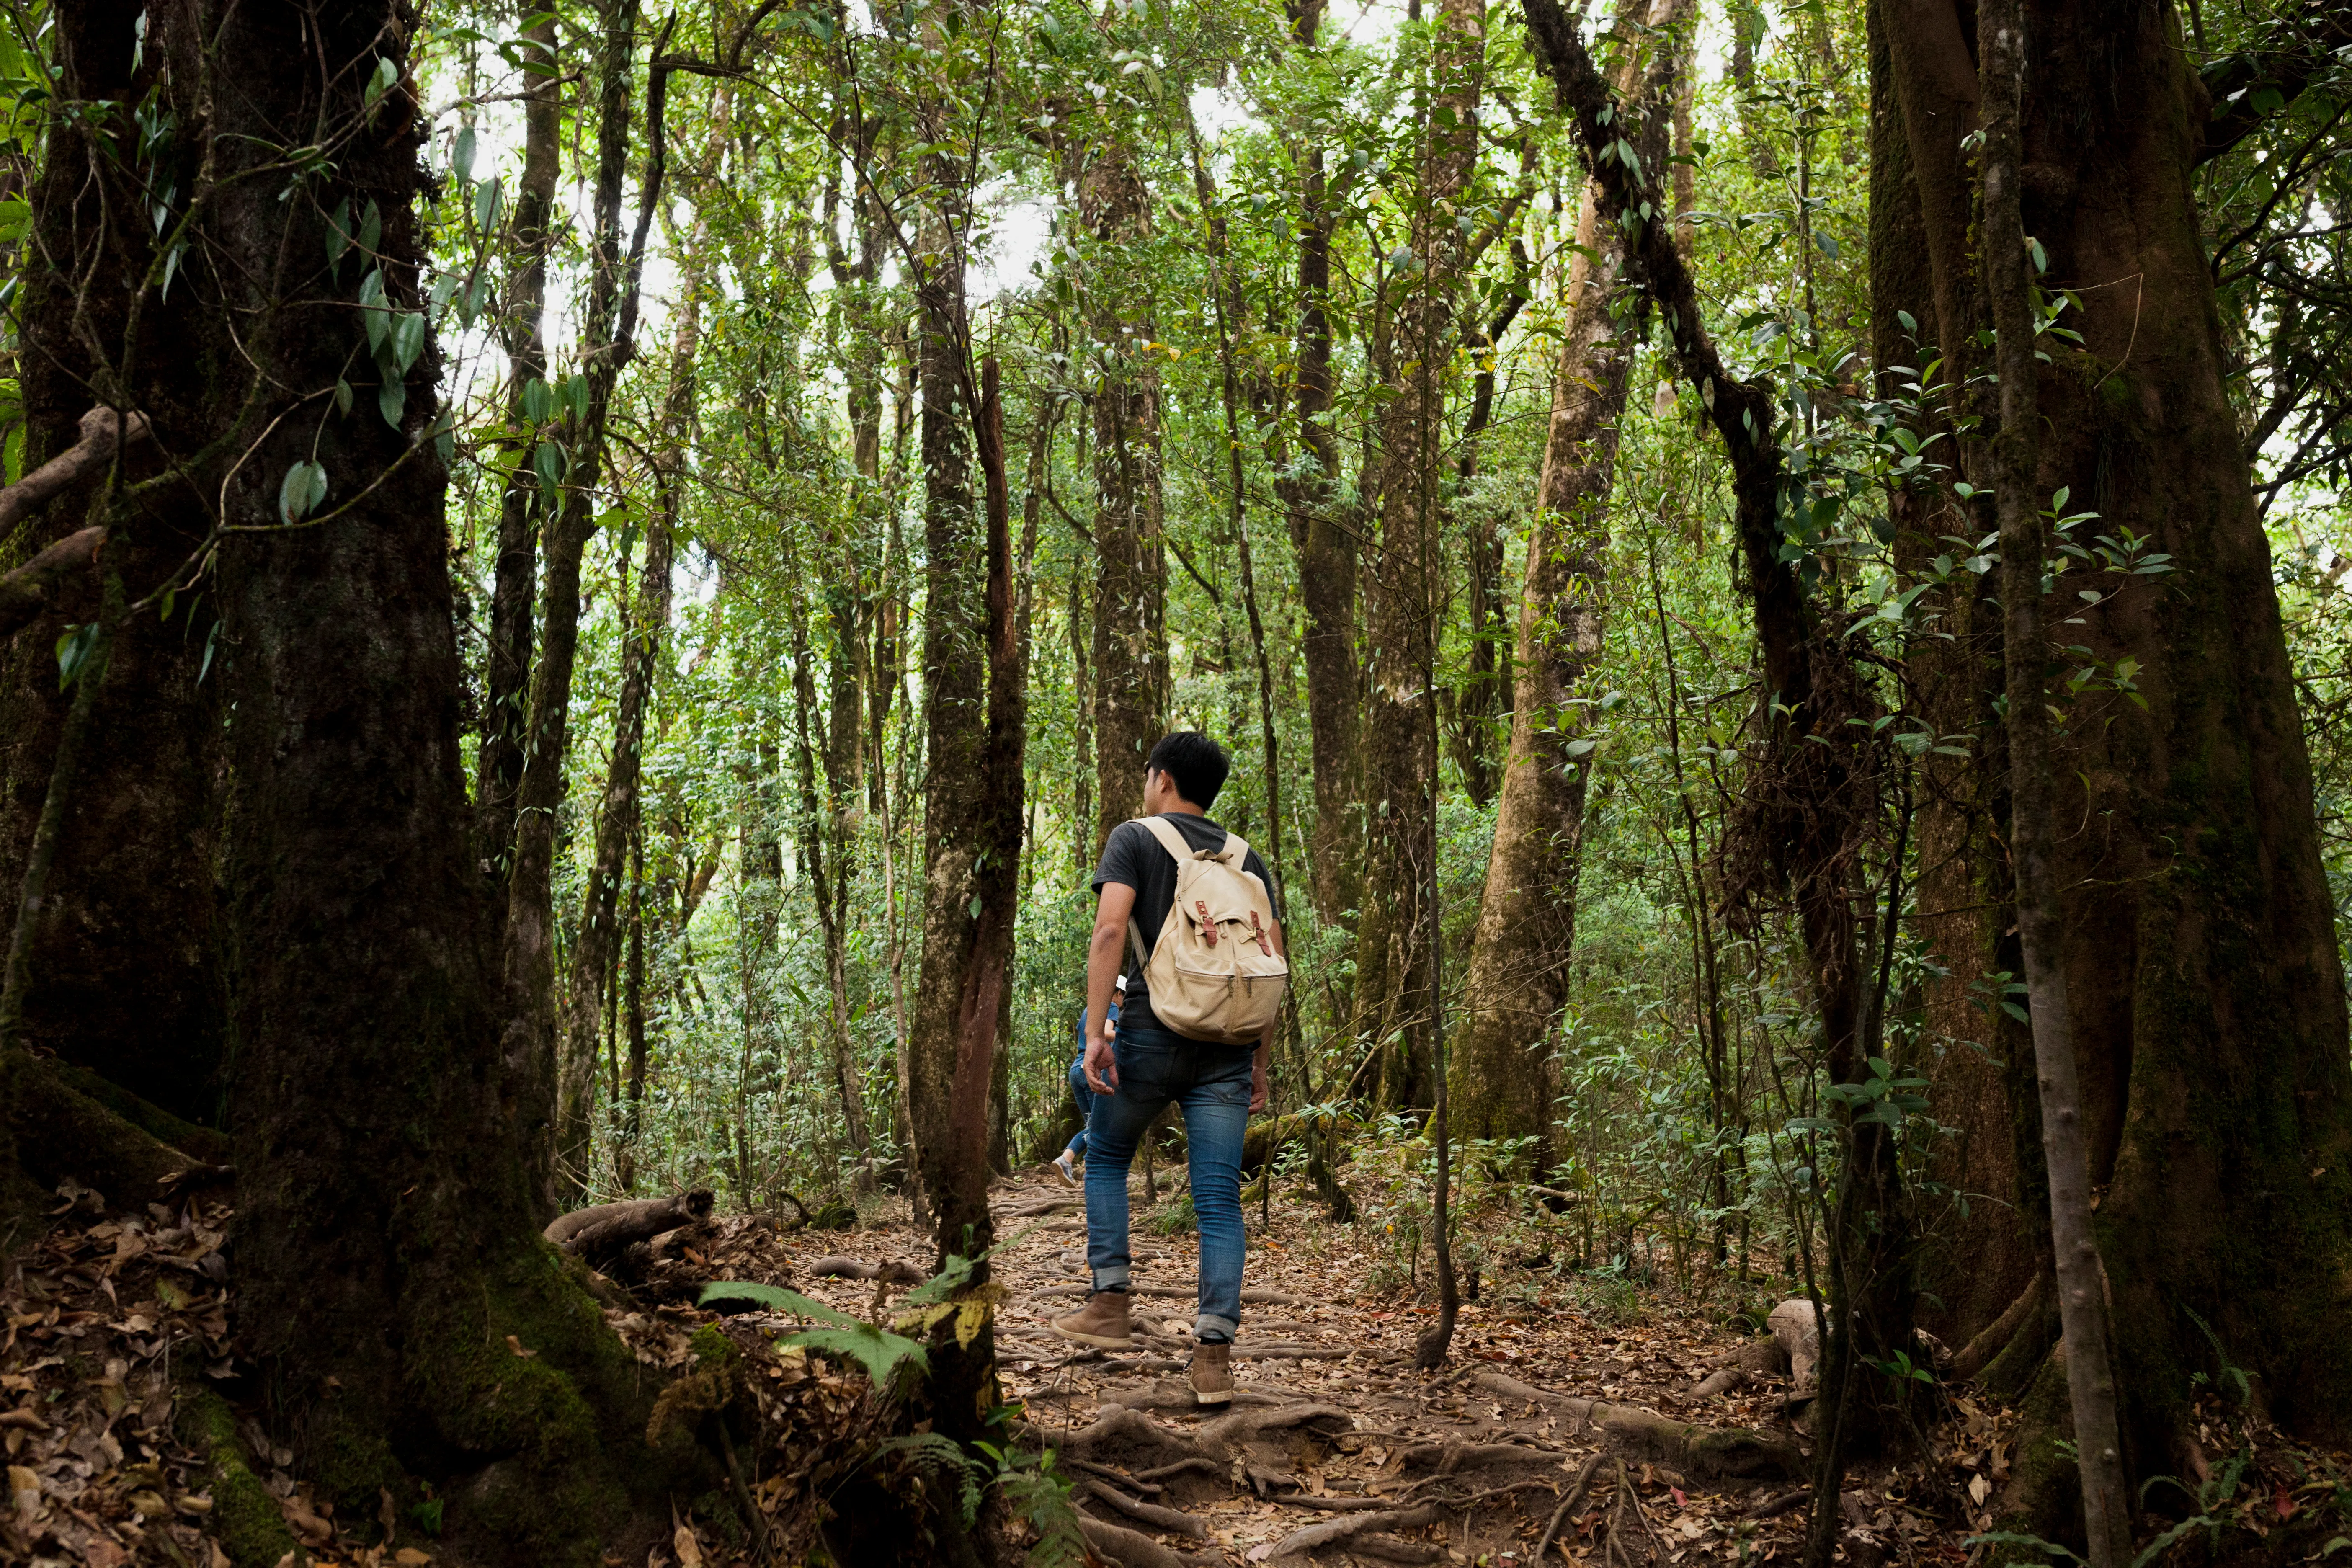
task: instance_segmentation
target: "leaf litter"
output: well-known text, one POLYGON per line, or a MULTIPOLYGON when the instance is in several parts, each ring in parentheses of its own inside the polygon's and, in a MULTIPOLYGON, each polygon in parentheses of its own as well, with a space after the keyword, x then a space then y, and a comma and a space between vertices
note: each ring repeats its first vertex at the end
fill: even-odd
MULTIPOLYGON (((1244 1321, 1233 1361, 1238 1397, 1223 1413, 1194 1408, 1185 1384, 1197 1249, 1171 1206, 1136 1215, 1137 1349, 1113 1354, 1060 1341, 1047 1323, 1084 1297, 1084 1224, 1077 1195, 1044 1173, 996 1184, 995 1332, 1002 1383, 1022 1439, 1055 1449, 1097 1562, 1194 1564, 1451 1563, 1529 1568, 1538 1559, 1604 1568, 1797 1562, 1808 1501, 1801 1481, 1700 1477, 1628 1451, 1574 1407, 1592 1399, 1794 1441, 1782 1376, 1748 1374, 1706 1396, 1696 1386, 1756 1341, 1715 1295, 1615 1289, 1597 1302, 1579 1277, 1546 1267, 1486 1268, 1480 1300, 1464 1301, 1448 1364, 1433 1374, 1412 1369, 1413 1342, 1435 1312, 1372 1225, 1332 1225, 1312 1203, 1276 1198, 1264 1230, 1254 1213, 1244 1321), (1178 1459, 1160 1468, 1118 1461, 1155 1444, 1178 1459)), ((174 1425, 180 1379, 233 1391, 239 1375, 224 1245, 234 1211, 217 1193, 199 1192, 131 1214, 68 1183, 43 1237, 18 1249, 0 1284, 0 1443, 10 1492, 0 1516, 0 1560, 37 1568, 228 1567, 215 1525, 207 1463, 174 1425)), ((898 1199, 883 1199, 850 1235, 800 1230, 764 1215, 718 1215, 661 1237, 615 1270, 604 1316, 638 1360, 690 1390, 712 1327, 742 1356, 726 1395, 755 1412, 759 1442, 735 1468, 736 1519, 724 1524, 683 1515, 646 1568, 819 1561, 826 1497, 877 1450, 893 1415, 854 1358, 781 1343, 822 1319, 692 1304, 711 1281, 740 1281, 796 1292, 812 1305, 887 1328, 929 1268, 929 1244, 898 1199)), ((1983 1556, 1966 1542, 1993 1524, 2015 1461, 2015 1413, 1960 1391, 1927 1458, 1850 1471, 1838 1561, 1853 1568, 1960 1564, 1983 1556)), ((2211 1523, 2257 1541, 2302 1513, 2343 1503, 2344 1457, 2292 1448, 2257 1421, 2209 1397, 2200 1435, 2216 1460, 2189 1481, 2211 1523)), ((389 1513, 340 1521, 249 1410, 238 1426, 257 1473, 313 1563, 427 1568, 438 1545, 389 1513)), ((1509 1226, 1473 1212, 1464 1242, 1500 1258, 1509 1226)), ((1035 1539, 1035 1526, 1012 1518, 1007 1546, 1035 1539)))

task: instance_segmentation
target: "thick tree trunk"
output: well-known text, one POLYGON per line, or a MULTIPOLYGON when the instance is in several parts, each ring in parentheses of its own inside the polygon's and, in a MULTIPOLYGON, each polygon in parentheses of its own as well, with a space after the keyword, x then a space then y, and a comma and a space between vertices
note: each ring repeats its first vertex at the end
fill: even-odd
MULTIPOLYGON (((1144 761, 1168 724, 1170 669, 1165 623, 1167 576, 1163 528, 1160 374, 1143 343, 1153 335, 1148 310, 1141 319, 1107 278, 1097 280, 1093 329, 1103 371, 1094 396, 1095 552, 1099 564, 1094 604, 1092 692, 1097 850, 1113 827, 1139 812, 1144 761)), ((1112 259, 1144 238, 1150 227, 1148 195, 1133 152, 1115 127, 1089 149, 1090 163, 1077 175, 1081 221, 1112 259)))
MULTIPOLYGON (((1462 1135, 1477 1139, 1541 1135, 1549 1124, 1551 1090, 1540 1047, 1564 998, 1573 938, 1583 808, 1591 742, 1582 738, 1582 710, 1570 704, 1602 645, 1609 499, 1633 356, 1619 322, 1625 233, 1613 219, 1603 222, 1589 187, 1580 206, 1567 287, 1567 310, 1519 612, 1511 732, 1501 778, 1496 832, 1470 956, 1459 1035, 1453 1043, 1452 1112, 1462 1135)), ((1663 167, 1676 73, 1676 39, 1670 34, 1628 51, 1612 71, 1615 90, 1635 118, 1633 142, 1643 167, 1663 167)), ((1654 0, 1645 24, 1658 34, 1675 26, 1685 0, 1654 0)))
POLYGON ((1999 424, 1987 454, 1999 524, 2011 787, 2011 844, 2016 879, 2017 921, 2025 966, 2050 1194, 2054 1270, 2091 1568, 2116 1568, 2131 1557, 2131 1510, 2120 1444, 2105 1279, 2095 1235, 2080 1080, 2062 957, 2064 935, 2053 864, 2061 828, 2054 808, 2042 584, 2045 542, 2035 483, 2040 434, 2035 351, 2034 284, 2021 214, 2022 82, 2026 46, 2021 0, 1983 0, 1978 9, 1984 132, 1979 156, 1980 216, 1999 390, 1999 424))
MULTIPOLYGON (((167 622, 150 609, 115 626, 76 772, 105 787, 74 786, 26 955, 30 973, 18 1025, 24 1045, 85 1068, 192 1122, 218 1123, 225 1038, 217 886, 219 681, 203 679, 218 626, 208 597, 190 593, 167 622)), ((171 375, 178 357, 198 351, 202 333, 182 312, 161 310, 139 280, 152 279, 163 253, 154 226, 123 217, 146 207, 142 171, 97 146, 100 121, 60 113, 32 197, 34 235, 26 246, 19 350, 28 469, 79 446, 79 421, 96 404, 147 414, 173 451, 191 451, 216 428, 221 410, 171 375)), ((69 626, 97 619, 98 595, 68 595, 33 614, 0 647, 0 903, 13 917, 71 694, 60 689, 56 646, 69 626)), ((109 527, 101 566, 136 600, 188 570, 211 525, 205 510, 169 495, 105 516, 89 515, 112 464, 82 470, 37 516, 0 522, 0 572, 93 523, 109 527)), ((58 7, 44 56, 62 71, 58 90, 118 123, 165 69, 152 48, 137 69, 127 38, 139 7, 124 3, 58 7)), ((152 175, 188 190, 197 173, 191 146, 164 148, 152 175)), ((163 443, 122 454, 123 477, 136 481, 157 470, 163 443)))
POLYGON ((541 439, 526 410, 528 387, 547 375, 543 325, 550 224, 560 161, 562 84, 558 67, 556 17, 534 0, 520 0, 530 26, 521 34, 521 57, 530 68, 523 85, 524 155, 514 210, 515 264, 507 292, 509 319, 501 324, 510 368, 506 413, 512 467, 500 498, 475 799, 478 847, 495 900, 503 901, 513 868, 516 796, 524 770, 534 637, 534 605, 543 492, 532 455, 541 439))
POLYGON ((1421 269, 1398 313, 1396 378, 1381 417, 1382 460, 1387 483, 1381 519, 1381 563, 1370 627, 1373 655, 1364 752, 1371 834, 1367 879, 1385 892, 1362 916, 1358 958, 1358 1010, 1379 1058, 1373 1093, 1384 1106, 1429 1105, 1435 1005, 1429 901, 1435 885, 1434 752, 1430 745, 1438 596, 1444 398, 1460 330, 1456 313, 1466 246, 1454 216, 1475 174, 1485 61, 1485 12, 1474 0, 1442 0, 1431 54, 1431 107, 1423 128, 1413 203, 1412 249, 1421 269))
MULTIPOLYGON (((2189 177, 2204 149, 2206 107, 2166 5, 2114 13, 2072 0, 2027 5, 2021 220, 2050 259, 2043 288, 2078 289, 2081 348, 2043 338, 2036 510, 2063 487, 2109 538, 2138 534, 2175 569, 2151 581, 2100 575, 2090 586, 2113 595, 2065 630, 2105 671, 2128 658, 2143 708, 2109 689, 2063 708, 2051 755, 2058 819, 2092 826, 2058 842, 2066 1005, 2079 1062, 2099 1243, 2112 1300, 2128 1458, 2137 1475, 2187 1472, 2190 1376, 2218 1373, 2213 1349, 2184 1308, 2201 1316, 2282 1423, 2318 1438, 2352 1431, 2352 1346, 2338 1284, 2352 1256, 2352 1096, 2343 989, 2315 825, 2308 760, 2293 695, 2267 547, 2250 490, 2189 177)), ((1892 68, 1926 221, 1941 342, 1962 348, 1979 325, 1965 138, 1975 126, 1977 71, 1963 18, 1949 0, 1888 0, 1892 68)), ((2024 1454, 2014 1505, 2039 1523, 2072 1514, 2073 1467, 2052 1447, 2062 1428, 2043 1419, 2024 1454)), ((1997 946, 2006 914, 1982 924, 1972 963, 2018 968, 1997 946)), ((2032 1407, 2054 1415, 2063 1374, 2049 1363, 2032 1407)), ((2037 1125, 2030 1077, 2011 1105, 2020 1126, 2037 1125)), ((2019 1174, 2021 1205, 2041 1181, 2036 1160, 2019 1174)))
MULTIPOLYGON (((457 724, 460 682, 430 343, 406 363, 371 360, 362 280, 374 274, 390 310, 418 311, 423 128, 402 49, 419 20, 400 0, 319 10, 209 0, 149 1, 144 53, 169 65, 162 101, 189 139, 191 244, 167 303, 157 288, 140 303, 180 336, 181 353, 146 360, 161 451, 186 455, 188 481, 169 492, 217 498, 218 552, 213 584, 223 624, 215 667, 231 792, 226 847, 236 1048, 231 1099, 240 1218, 232 1243, 239 1351, 272 1391, 299 1465, 348 1517, 371 1517, 386 1490, 404 1512, 433 1483, 453 1552, 486 1562, 593 1563, 633 1497, 709 1484, 646 1454, 635 1366, 539 1237, 541 1193, 518 1132, 538 1080, 511 1074, 495 1048, 499 1014, 492 922, 473 872, 457 724), (325 265, 330 215, 344 205, 382 214, 376 253, 325 265), (300 527, 286 528, 280 504, 289 470, 316 460, 325 498, 300 527), (326 135, 338 149, 331 167, 288 189, 280 149, 326 135), (309 393, 349 374, 362 389, 350 414, 309 393), (381 58, 397 73, 371 110, 362 95, 381 58)), ((131 58, 136 7, 123 6, 87 35, 107 58, 131 58)), ((141 771, 89 775, 94 795, 133 786, 141 771)), ((54 148, 59 161, 102 162, 69 141, 54 148)))

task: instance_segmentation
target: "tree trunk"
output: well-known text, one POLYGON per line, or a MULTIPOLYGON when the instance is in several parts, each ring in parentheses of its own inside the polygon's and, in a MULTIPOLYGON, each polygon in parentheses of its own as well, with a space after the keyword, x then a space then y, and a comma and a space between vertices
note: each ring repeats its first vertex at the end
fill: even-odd
POLYGON ((512 468, 501 493, 476 789, 477 840, 495 901, 503 901, 512 871, 516 795, 524 771, 542 488, 531 458, 539 439, 527 412, 527 388, 547 375, 543 325, 550 222, 560 164, 562 85, 558 67, 556 18, 551 9, 531 16, 538 0, 520 0, 520 8, 533 24, 521 33, 521 58, 526 63, 523 90, 524 153, 514 212, 515 263, 506 297, 510 318, 501 324, 510 368, 506 413, 512 468))
MULTIPOLYGON (((977 1258, 991 1244, 986 1128, 995 1037, 1017 889, 1020 819, 1019 682, 997 659, 998 616, 1010 627, 1009 561, 999 560, 1003 460, 992 363, 984 396, 973 396, 962 256, 957 247, 960 165, 937 156, 941 186, 917 245, 917 303, 921 342, 922 447, 925 478, 926 587, 923 636, 928 743, 920 976, 909 1016, 908 1086, 915 1159, 936 1226, 939 1258, 977 1258), (975 504, 971 469, 977 421, 985 487, 984 510, 975 504), (1012 778, 1002 776, 1009 723, 1012 778), (1013 808, 1007 820, 1002 797, 1009 789, 1013 808)), ((929 1398, 943 1433, 965 1441, 981 1436, 980 1413, 997 1403, 991 1330, 966 1345, 935 1335, 929 1398)), ((971 1283, 985 1283, 984 1263, 971 1283)))
MULTIPOLYGON (((67 789, 64 824, 26 950, 28 980, 17 1025, 24 1046, 86 1068, 191 1122, 219 1124, 225 1040, 217 885, 219 680, 204 679, 218 628, 209 597, 191 592, 166 621, 150 608, 113 628, 76 770, 84 784, 67 789)), ((137 280, 153 278, 163 243, 152 226, 122 216, 147 209, 143 175, 122 159, 97 152, 95 123, 60 114, 32 198, 34 232, 25 247, 19 345, 27 471, 79 444, 80 418, 99 403, 148 415, 159 437, 120 455, 124 479, 142 479, 159 470, 163 450, 192 451, 216 429, 221 410, 171 374, 200 337, 184 312, 163 310, 137 280)), ((98 619, 94 595, 57 599, 0 646, 0 906, 13 919, 72 693, 60 689, 57 646, 70 626, 98 619)), ((53 498, 42 514, 0 531, 0 572, 95 521, 109 525, 102 563, 135 600, 187 574, 211 524, 205 510, 170 493, 89 516, 105 490, 111 462, 53 498)), ((58 8, 44 57, 60 68, 59 93, 120 117, 158 81, 166 62, 152 48, 135 75, 129 33, 136 7, 93 5, 58 8)), ((156 178, 190 189, 197 168, 184 142, 163 151, 156 178)))
POLYGON ((1444 412, 1447 375, 1460 335, 1456 309, 1466 247, 1454 212, 1467 197, 1476 162, 1478 112, 1485 66, 1485 12, 1474 0, 1441 0, 1430 63, 1432 87, 1413 196, 1412 249, 1421 269, 1397 315, 1395 382, 1381 421, 1385 491, 1381 520, 1381 560, 1370 627, 1373 656, 1364 754, 1372 833, 1368 879, 1386 892, 1361 918, 1358 961, 1358 1009, 1379 1057, 1373 1093, 1387 1107, 1430 1104, 1434 1007, 1429 900, 1435 883, 1434 754, 1429 746, 1438 605, 1444 412))
MULTIPOLYGON (((581 567, 594 513, 614 388, 627 354, 635 303, 635 267, 624 267, 620 203, 627 167, 637 0, 611 0, 604 21, 589 299, 583 331, 587 408, 562 425, 569 450, 560 504, 547 542, 544 624, 530 689, 527 753, 515 795, 515 847, 506 916, 505 975, 511 1012, 501 1047, 514 1066, 527 1065, 548 1080, 544 1110, 527 1131, 538 1146, 551 1211, 568 1206, 557 1164, 557 1143, 562 1134, 560 1086, 565 1068, 556 1005, 552 874, 562 795, 572 681, 578 646, 581 567)), ((656 192, 648 190, 642 203, 650 208, 656 192)))
MULTIPOLYGON (((1164 618, 1167 573, 1163 533, 1160 374, 1143 343, 1153 336, 1149 312, 1134 321, 1132 304, 1104 276, 1096 279, 1093 331, 1103 373, 1094 396, 1095 550, 1098 563, 1094 610, 1092 687, 1097 850, 1114 826, 1140 811, 1144 761, 1167 727, 1170 673, 1164 618)), ((1089 151, 1091 162, 1077 175, 1081 222, 1114 262, 1149 232, 1149 196, 1134 155, 1118 128, 1109 129, 1089 151)))
MULTIPOLYGON (((219 681, 230 792, 226 844, 236 1060, 231 1097, 240 1217, 231 1244, 239 1352, 295 1420, 282 1431, 321 1495, 357 1518, 418 1501, 425 1481, 446 1500, 449 1550, 484 1562, 593 1563, 633 1500, 709 1484, 646 1451, 635 1365, 539 1239, 543 1190, 518 1132, 543 1080, 511 1071, 495 1048, 499 1016, 493 926, 473 872, 457 719, 460 685, 429 334, 413 357, 371 356, 362 279, 381 281, 384 309, 420 311, 422 123, 403 49, 418 19, 400 0, 316 9, 182 0, 146 5, 145 55, 170 63, 161 101, 188 138, 190 245, 170 296, 142 302, 180 336, 183 352, 150 359, 153 407, 184 412, 158 449, 190 454, 184 494, 220 497, 218 525, 219 681), (382 218, 374 253, 324 265, 331 214, 374 207, 382 218), (288 190, 280 149, 326 136, 338 149, 332 165, 288 190), (289 529, 281 509, 290 469, 318 462, 324 502, 289 529), (351 413, 303 394, 349 374, 361 384, 351 413), (371 107, 362 96, 382 58, 395 78, 371 107)), ((131 58, 136 7, 120 6, 89 34, 113 58, 131 58)), ((57 158, 98 163, 84 147, 58 142, 57 158)), ((100 792, 131 782, 96 774, 100 792)))
MULTIPOLYGON (((569 1209, 585 1194, 592 1166, 597 1021, 604 1012, 622 940, 619 908, 623 862, 641 815, 640 777, 646 723, 669 619, 677 493, 695 415, 697 360, 701 342, 701 291, 709 230, 707 207, 699 206, 681 259, 660 449, 654 456, 660 505, 647 525, 637 600, 623 650, 610 763, 597 814, 593 863, 583 902, 563 1002, 567 1021, 559 1079, 558 1136, 555 1167, 559 1208, 569 1209)), ((714 176, 725 148, 732 100, 731 83, 716 86, 706 150, 714 176)))
MULTIPOLYGON (((1326 174, 1322 150, 1317 146, 1307 153, 1298 264, 1299 321, 1297 334, 1295 408, 1300 447, 1315 470, 1304 479, 1277 480, 1277 491, 1286 507, 1306 624, 1301 641, 1306 672, 1315 814, 1307 837, 1314 908, 1324 921, 1347 922, 1356 906, 1361 859, 1359 848, 1363 671, 1357 638, 1360 517, 1351 514, 1338 492, 1340 467, 1337 439, 1328 421, 1333 396, 1330 252, 1340 207, 1326 174)), ((1297 0, 1290 8, 1294 45, 1303 51, 1315 48, 1323 0, 1297 0)))
MULTIPOLYGON (((1632 363, 1631 345, 1620 339, 1625 233, 1612 218, 1603 222, 1589 186, 1580 206, 1567 287, 1567 310, 1519 612, 1511 733, 1502 773, 1495 837, 1470 956, 1459 1035, 1453 1045, 1452 1112, 1462 1135, 1474 1138, 1539 1137, 1549 1126, 1551 1088, 1541 1046, 1565 995, 1574 930, 1583 807, 1592 742, 1583 739, 1583 709, 1570 705, 1603 642, 1608 507, 1632 363)), ((1641 50, 1629 47, 1612 73, 1616 92, 1635 117, 1633 142, 1643 167, 1663 167, 1676 74, 1676 38, 1670 33, 1641 50)), ((1654 0, 1645 26, 1662 33, 1676 25, 1684 0, 1654 0)))
MULTIPOLYGON (((2270 561, 2242 453, 2189 178, 2204 147, 2205 95, 2183 58, 2169 5, 2111 15, 2074 0, 2039 0, 2023 16, 2029 98, 2021 131, 2022 224, 2049 258, 2044 289, 2079 290, 2063 322, 2084 335, 2080 348, 2047 337, 2036 394, 2042 440, 2032 489, 2037 510, 2062 488, 2098 520, 2082 532, 2139 535, 2175 569, 2152 582, 2099 574, 2092 586, 2111 596, 2065 629, 2102 671, 2126 670, 2145 707, 2098 683, 2061 710, 2051 755, 2057 820, 2092 825, 2057 843, 2065 1005, 2078 1058, 2098 1241, 2113 1305, 2126 1454, 2135 1476, 2188 1472, 2190 1376, 2221 1370, 2194 1311, 2282 1424, 2322 1441, 2352 1432, 2352 1343, 2336 1285, 2352 1257, 2352 1089, 2342 981, 2315 832, 2308 758, 2292 689, 2270 561)), ((1951 0, 1887 0, 1892 70, 1918 186, 1942 343, 1961 350, 1979 325, 1965 137, 1975 128, 1977 78, 1968 29, 1951 0)), ((2057 1452, 2063 1375, 2051 1361, 2028 1407, 2039 1412, 2011 1501, 2028 1521, 2049 1525, 2073 1513, 2074 1467, 2057 1452)), ((2040 1185, 2031 1080, 2011 1101, 2025 1157, 2020 1200, 2040 1185)), ((2006 910, 1979 925, 1974 963, 2000 961, 2006 910)))
POLYGON ((2063 963, 2064 934, 2053 867, 2061 828, 2055 816, 2042 599, 2044 541, 2035 482, 2040 432, 2035 352, 2034 286, 2021 215, 2022 80, 2026 44, 2021 0, 1984 0, 1978 9, 1984 130, 1979 160, 1984 267, 1996 345, 2000 422, 1987 455, 1999 520, 2011 790, 2011 849, 2050 1191, 2054 1267, 2091 1568, 2116 1568, 2131 1557, 2131 1511, 2120 1445, 2104 1277, 2095 1235, 2080 1082, 2063 963))

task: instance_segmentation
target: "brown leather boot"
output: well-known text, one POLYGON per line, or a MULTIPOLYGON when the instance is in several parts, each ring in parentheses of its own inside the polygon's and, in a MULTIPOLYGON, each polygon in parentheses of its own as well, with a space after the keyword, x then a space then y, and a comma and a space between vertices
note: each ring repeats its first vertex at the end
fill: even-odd
POLYGON ((1230 1366, 1232 1345, 1228 1342, 1201 1342, 1196 1344, 1191 1366, 1190 1380, 1197 1403, 1205 1405, 1218 1405, 1231 1403, 1234 1386, 1230 1366))
POLYGON ((1098 1348, 1122 1350, 1132 1348, 1133 1342, 1129 1321, 1130 1298, 1125 1291, 1107 1290, 1093 1292, 1081 1310, 1052 1320, 1050 1327, 1062 1337, 1098 1348))

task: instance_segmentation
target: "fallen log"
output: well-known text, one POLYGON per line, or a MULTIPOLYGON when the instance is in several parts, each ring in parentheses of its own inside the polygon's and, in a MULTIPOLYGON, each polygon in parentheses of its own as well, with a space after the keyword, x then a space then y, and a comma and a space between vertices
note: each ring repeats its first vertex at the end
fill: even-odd
POLYGON ((699 1188, 666 1198, 625 1201, 572 1211, 548 1224, 543 1237, 571 1254, 590 1258, 605 1256, 663 1233, 709 1217, 716 1199, 711 1190, 699 1188))

